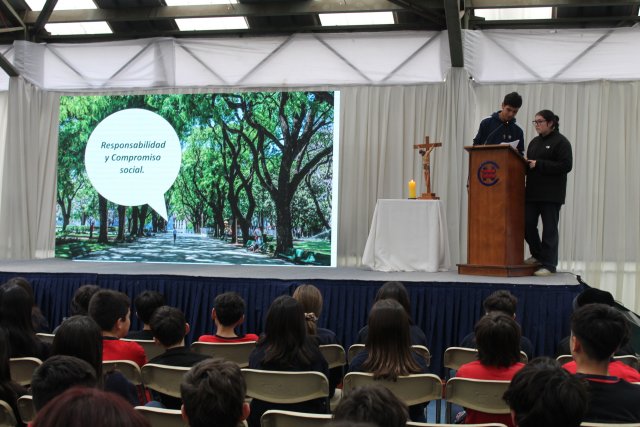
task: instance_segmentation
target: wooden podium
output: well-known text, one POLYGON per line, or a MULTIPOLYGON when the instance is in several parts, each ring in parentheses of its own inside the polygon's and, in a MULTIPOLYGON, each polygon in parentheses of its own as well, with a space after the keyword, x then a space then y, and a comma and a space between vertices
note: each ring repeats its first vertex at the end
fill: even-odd
POLYGON ((510 145, 485 145, 464 147, 470 154, 469 168, 468 237, 467 264, 458 264, 458 274, 492 276, 530 276, 540 266, 524 264, 525 178, 527 163, 510 145))

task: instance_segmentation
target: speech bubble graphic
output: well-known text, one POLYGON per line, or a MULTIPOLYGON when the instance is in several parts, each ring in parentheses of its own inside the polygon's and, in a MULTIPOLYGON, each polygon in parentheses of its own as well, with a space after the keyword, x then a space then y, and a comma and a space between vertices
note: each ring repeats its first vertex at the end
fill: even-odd
POLYGON ((90 136, 85 151, 85 165, 88 177, 95 189, 110 202, 125 206, 138 206, 146 203, 168 222, 168 217, 164 197, 164 193, 171 187, 179 172, 181 161, 181 148, 177 134, 169 122, 156 113, 142 109, 127 109, 112 114, 99 123, 90 136))

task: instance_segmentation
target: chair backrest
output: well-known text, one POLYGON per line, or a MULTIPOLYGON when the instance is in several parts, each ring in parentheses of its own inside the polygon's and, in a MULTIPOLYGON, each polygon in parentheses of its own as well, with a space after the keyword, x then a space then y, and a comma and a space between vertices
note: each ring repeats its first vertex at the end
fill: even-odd
POLYGON ((430 367, 431 356, 430 352, 426 346, 418 345, 412 345, 411 348, 422 357, 426 362, 428 367, 429 365, 430 367))
POLYGON ((347 360, 349 364, 357 354, 365 349, 365 345, 363 344, 354 344, 349 347, 349 348, 347 352, 347 360))
POLYGON ((36 333, 37 338, 42 341, 47 343, 52 344, 55 336, 54 334, 44 333, 36 333))
POLYGON ((418 404, 442 398, 442 381, 437 375, 431 374, 416 374, 398 377, 397 381, 378 380, 374 380, 372 373, 352 372, 344 376, 343 385, 343 390, 344 396, 348 396, 355 388, 372 384, 379 384, 384 386, 390 390, 393 394, 409 406, 418 404))
POLYGON ((130 339, 122 338, 121 341, 129 341, 137 343, 144 349, 147 359, 150 360, 155 357, 165 352, 165 350, 160 344, 156 344, 154 340, 144 340, 130 339))
POLYGON ((182 427, 189 425, 182 420, 181 410, 177 410, 142 406, 136 406, 135 410, 144 416, 148 420, 152 427, 182 427))
MULTIPOLYGON (((445 350, 444 357, 444 366, 450 369, 456 370, 464 364, 477 360, 478 351, 477 349, 458 347, 450 347, 445 350)), ((528 356, 522 351, 520 351, 520 362, 524 363, 528 363, 528 356)))
POLYGON ((330 344, 326 345, 319 345, 320 350, 328 364, 329 369, 346 365, 346 356, 344 348, 338 344, 330 344))
POLYGON ((108 372, 114 370, 116 370, 122 373, 128 381, 137 386, 142 384, 142 378, 140 368, 135 362, 128 360, 114 360, 110 361, 103 361, 103 371, 108 372))
POLYGON ((585 427, 640 427, 640 423, 613 423, 591 422, 583 422, 579 425, 585 427))
POLYGON ((145 386, 164 394, 179 398, 180 396, 181 398, 180 387, 183 375, 191 369, 188 367, 178 367, 166 365, 148 363, 141 368, 142 381, 145 386))
POLYGON ((18 398, 17 403, 18 410, 20 417, 24 423, 30 423, 34 419, 36 414, 36 410, 34 405, 32 395, 24 395, 18 398))
POLYGON ((498 414, 509 414, 510 410, 509 405, 501 398, 511 382, 509 381, 478 380, 465 378, 453 378, 447 381, 446 386, 445 394, 447 402, 455 403, 464 407, 487 413, 498 414))
POLYGON ((450 369, 456 370, 464 364, 472 362, 477 360, 477 349, 466 348, 460 347, 450 347, 445 350, 444 357, 444 366, 450 369))
POLYGON ((247 386, 247 396, 269 402, 274 403, 288 404, 297 403, 319 398, 328 398, 329 394, 329 385, 327 377, 323 374, 315 371, 291 372, 258 370, 254 369, 241 369, 247 386))
POLYGON ((639 358, 634 355, 622 355, 618 356, 614 356, 613 359, 615 361, 619 361, 632 367, 637 370, 639 369, 639 363, 638 359, 639 358))
MULTIPOLYGON (((409 421, 405 424, 409 427, 413 426, 418 427, 456 427, 461 425, 459 424, 447 424, 429 423, 425 423, 409 421)), ((478 424, 463 424, 467 427, 508 427, 504 424, 498 423, 482 423, 478 424)))
POLYGON ((292 411, 276 410, 267 410, 262 416, 260 422, 262 427, 324 427, 331 420, 332 416, 331 414, 317 414, 296 412, 292 411))
POLYGON ((17 421, 12 409, 8 403, 0 399, 0 427, 16 427, 17 421))
POLYGON ((558 355, 556 359, 560 365, 563 365, 569 362, 573 361, 573 359, 572 355, 568 354, 569 355, 558 355))
POLYGON ((17 383, 24 386, 31 384, 31 379, 34 372, 42 363, 40 359, 33 357, 23 357, 19 358, 10 358, 10 372, 12 380, 17 383))
POLYGON ((250 342, 226 343, 217 343, 195 342, 191 345, 191 349, 195 352, 213 357, 220 358, 236 363, 239 367, 243 368, 248 366, 250 353, 252 352, 256 345, 256 341, 248 341, 250 342))

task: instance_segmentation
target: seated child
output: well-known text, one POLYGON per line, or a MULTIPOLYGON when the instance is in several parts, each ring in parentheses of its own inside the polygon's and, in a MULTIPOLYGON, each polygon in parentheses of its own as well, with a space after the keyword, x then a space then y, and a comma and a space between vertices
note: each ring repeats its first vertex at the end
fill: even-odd
POLYGON ((134 304, 137 316, 143 323, 143 329, 138 331, 130 331, 126 337, 127 339, 146 340, 153 340, 154 337, 151 331, 150 324, 150 320, 156 309, 164 305, 165 303, 164 295, 158 292, 146 290, 139 294, 134 300, 134 304))
POLYGON ((244 342, 253 341, 258 341, 258 336, 254 334, 238 335, 235 329, 244 322, 245 303, 241 296, 234 292, 227 292, 217 296, 214 301, 214 306, 212 312, 212 319, 216 326, 216 331, 215 335, 201 335, 197 341, 217 343, 244 342))
MULTIPOLYGON (((149 363, 183 367, 190 367, 210 357, 193 352, 185 346, 185 342, 184 338, 189 332, 190 328, 182 311, 177 308, 167 306, 163 306, 156 309, 150 321, 150 325, 154 336, 154 340, 165 349, 165 352, 151 359, 149 363)), ((163 406, 169 409, 180 409, 182 404, 181 399, 159 393, 154 393, 154 398, 164 405, 163 406)))
POLYGON ((147 363, 146 355, 142 347, 138 344, 134 342, 119 340, 127 335, 130 325, 130 300, 125 294, 111 290, 99 290, 91 299, 89 306, 89 314, 100 327, 102 331, 103 341, 103 361, 116 360, 129 360, 137 363, 140 367, 147 363))
POLYGON ((44 407, 48 402, 69 388, 81 386, 86 387, 98 387, 98 381, 95 370, 89 363, 83 360, 72 356, 61 355, 57 355, 49 358, 40 365, 35 371, 32 378, 31 389, 34 407, 38 411, 44 407))
POLYGON ((217 427, 236 427, 249 416, 249 405, 245 402, 246 390, 246 385, 239 367, 234 363, 220 359, 210 359, 194 366, 184 376, 180 387, 183 401, 182 414, 184 420, 190 427, 205 427, 213 425, 214 420, 217 427))

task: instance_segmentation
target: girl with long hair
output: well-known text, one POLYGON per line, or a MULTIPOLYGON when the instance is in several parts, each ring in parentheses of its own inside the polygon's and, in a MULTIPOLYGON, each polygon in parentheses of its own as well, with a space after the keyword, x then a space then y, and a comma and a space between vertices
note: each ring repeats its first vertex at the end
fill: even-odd
POLYGON ((307 333, 316 340, 319 345, 332 344, 338 343, 334 332, 328 329, 318 327, 317 323, 322 312, 323 304, 323 298, 318 288, 310 284, 302 284, 296 288, 293 294, 293 298, 297 300, 301 305, 304 311, 305 319, 307 327, 307 333))
POLYGON ((14 277, 10 279, 5 283, 13 283, 17 284, 27 291, 32 302, 32 313, 31 311, 32 324, 35 331, 36 332, 48 333, 50 330, 49 325, 47 320, 44 316, 40 309, 35 303, 35 296, 32 285, 26 278, 22 277, 14 277))
MULTIPOLYGON (((375 297, 374 303, 384 299, 391 299, 397 301, 404 309, 408 317, 410 325, 410 337, 412 345, 420 345, 428 347, 426 336, 419 326, 415 325, 411 317, 411 308, 409 296, 405 286, 401 282, 395 281, 390 281, 383 284, 378 290, 375 297)), ((366 343, 369 328, 366 324, 359 332, 358 337, 358 343, 366 343)))
POLYGON ((0 400, 7 402, 12 409, 17 419, 20 420, 17 405, 17 400, 19 397, 28 393, 27 389, 12 381, 10 373, 9 357, 10 347, 6 332, 0 327, 0 400))
MULTIPOLYGON (((302 306, 293 298, 289 296, 280 296, 273 301, 266 315, 263 333, 249 359, 249 368, 276 371, 316 371, 328 376, 328 365, 314 340, 308 335, 302 306)), ((268 409, 282 409, 302 412, 321 413, 327 413, 326 399, 316 399, 303 403, 285 405, 268 403, 254 398, 251 403, 251 411, 248 421, 249 427, 260 427, 260 416, 268 409)))
POLYGON ((14 358, 19 357, 34 357, 44 360, 49 356, 49 345, 38 339, 34 330, 32 322, 32 315, 33 299, 25 289, 16 283, 5 283, 0 288, 0 327, 4 328, 7 333, 10 346, 10 357, 14 358))
MULTIPOLYGON (((375 303, 369 315, 368 324, 368 334, 365 349, 356 355, 350 365, 349 372, 365 372, 372 373, 375 379, 380 379, 394 381, 401 376, 428 372, 428 364, 425 359, 412 350, 411 346, 409 318, 404 307, 394 299, 382 299, 375 303)), ((409 408, 411 421, 424 422, 424 405, 414 405, 409 408)))

